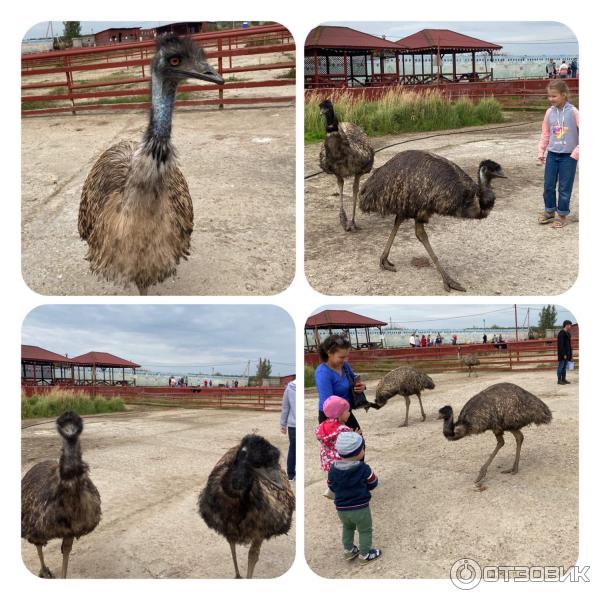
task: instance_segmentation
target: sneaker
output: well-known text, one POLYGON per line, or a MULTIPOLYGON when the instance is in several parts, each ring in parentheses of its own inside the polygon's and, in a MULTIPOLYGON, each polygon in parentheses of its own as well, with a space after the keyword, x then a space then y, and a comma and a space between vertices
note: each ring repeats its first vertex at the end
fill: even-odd
POLYGON ((560 379, 557 383, 559 384, 557 385, 563 385, 566 383, 561 380, 560 379))
POLYGON ((571 382, 565 379, 563 379, 563 383, 566 384, 570 384, 571 382))
POLYGON ((373 548, 369 550, 368 554, 364 555, 359 555, 359 561, 361 565, 364 565, 379 558, 381 555, 381 549, 373 548))
POLYGON ((332 500, 335 499, 335 495, 333 491, 331 489, 327 488, 327 489, 323 494, 324 497, 332 500))
POLYGON ((343 555, 344 559, 349 561, 355 559, 359 554, 359 550, 358 548, 355 544, 351 550, 344 550, 344 554, 343 555))

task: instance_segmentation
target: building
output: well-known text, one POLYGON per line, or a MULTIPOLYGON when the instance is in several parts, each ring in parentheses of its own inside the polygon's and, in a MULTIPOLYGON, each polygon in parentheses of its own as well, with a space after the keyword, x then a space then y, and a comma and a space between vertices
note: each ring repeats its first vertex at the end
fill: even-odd
POLYGON ((154 30, 158 36, 167 33, 171 33, 182 36, 206 32, 211 30, 210 27, 211 23, 207 22, 177 22, 156 27, 154 30))
POLYGON ((96 46, 113 45, 123 43, 131 43, 138 42, 140 38, 141 27, 130 27, 128 28, 111 28, 103 30, 94 34, 94 42, 96 46))
POLYGON ((88 35, 84 35, 77 37, 72 38, 72 48, 79 48, 94 47, 95 43, 95 37, 93 33, 88 35))

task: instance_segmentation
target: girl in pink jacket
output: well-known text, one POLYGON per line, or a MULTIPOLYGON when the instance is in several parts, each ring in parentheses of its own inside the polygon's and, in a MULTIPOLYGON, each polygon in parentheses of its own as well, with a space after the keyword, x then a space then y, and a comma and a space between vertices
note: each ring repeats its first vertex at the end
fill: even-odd
POLYGON ((543 194, 545 209, 543 214, 539 218, 539 224, 553 223, 552 228, 559 229, 565 226, 567 216, 570 212, 570 202, 579 156, 579 112, 568 100, 569 88, 563 80, 552 80, 547 87, 548 99, 551 105, 546 112, 542 127, 542 133, 538 149, 538 164, 545 165, 543 194))

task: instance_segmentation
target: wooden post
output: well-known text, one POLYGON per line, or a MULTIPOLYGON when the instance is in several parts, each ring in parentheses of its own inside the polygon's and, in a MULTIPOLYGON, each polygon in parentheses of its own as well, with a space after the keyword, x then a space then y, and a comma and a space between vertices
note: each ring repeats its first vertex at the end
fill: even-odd
POLYGON ((400 79, 399 60, 398 53, 396 53, 395 56, 396 69, 397 81, 398 85, 400 83, 400 79))
POLYGON ((472 65, 473 81, 475 80, 476 66, 475 57, 475 53, 473 50, 472 55, 472 65))
MULTIPOLYGON (((231 70, 232 66, 232 56, 230 53, 229 58, 229 67, 231 70)), ((231 50, 231 37, 229 37, 228 40, 228 48, 230 52, 231 50)))
POLYGON ((493 81, 494 79, 494 66, 493 68, 494 63, 493 50, 488 51, 490 52, 490 80, 493 81))
POLYGON ((63 63, 65 67, 66 80, 67 84, 68 91, 68 95, 72 105, 72 114, 75 115, 76 113, 74 100, 72 96, 72 84, 73 86, 72 77, 72 73, 68 69, 70 62, 69 57, 65 56, 63 59, 63 63))
MULTIPOLYGON (((145 66, 143 63, 141 66, 142 74, 143 79, 145 76, 145 66)), ((144 60, 144 50, 142 49, 140 49, 140 59, 144 60)))
POLYGON ((344 51, 343 61, 344 67, 344 87, 348 87, 348 83, 347 64, 347 51, 344 51))
POLYGON ((457 69, 456 58, 456 54, 454 51, 452 54, 452 61, 453 77, 453 81, 457 82, 457 69))
POLYGON ((318 84, 319 79, 318 72, 318 59, 317 52, 316 48, 313 52, 314 72, 314 78, 315 84, 318 84))
MULTIPOLYGON (((222 40, 220 37, 218 40, 218 71, 219 75, 222 75, 223 66, 222 47, 222 40)), ((223 86, 219 86, 219 100, 222 101, 223 99, 223 86)), ((224 108, 224 104, 221 102, 218 106, 219 110, 221 110, 224 108)))

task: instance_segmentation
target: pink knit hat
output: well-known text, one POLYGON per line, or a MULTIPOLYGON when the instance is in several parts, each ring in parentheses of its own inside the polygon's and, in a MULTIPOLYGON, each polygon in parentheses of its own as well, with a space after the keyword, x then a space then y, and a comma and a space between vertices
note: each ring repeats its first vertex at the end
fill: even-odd
POLYGON ((325 415, 329 418, 337 418, 342 415, 345 411, 351 409, 348 401, 343 398, 338 396, 332 395, 326 399, 323 405, 323 411, 325 415))

